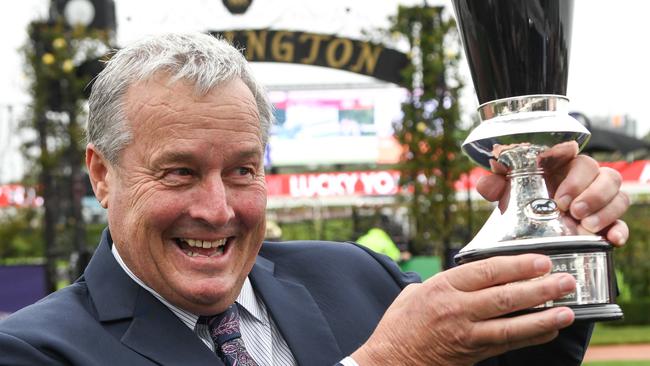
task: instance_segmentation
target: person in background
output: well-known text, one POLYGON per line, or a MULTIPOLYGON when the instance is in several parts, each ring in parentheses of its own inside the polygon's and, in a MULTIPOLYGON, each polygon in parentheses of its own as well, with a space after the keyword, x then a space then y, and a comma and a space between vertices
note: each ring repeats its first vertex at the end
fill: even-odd
POLYGON ((390 220, 388 216, 381 214, 376 221, 376 225, 372 227, 363 235, 356 240, 356 243, 364 246, 376 252, 387 256, 396 262, 400 262, 409 260, 412 254, 408 251, 401 251, 400 249, 395 243, 387 231, 390 225, 390 220))
MULTIPOLYGON (((565 273, 550 274, 551 259, 537 254, 491 258, 452 268, 421 283, 414 274, 402 273, 392 260, 357 245, 317 241, 264 242, 267 193, 263 166, 272 108, 262 88, 255 81, 242 54, 225 41, 200 33, 152 36, 118 50, 94 82, 89 102, 86 165, 96 198, 107 211, 109 224, 81 279, 0 322, 0 365, 334 365, 467 365, 476 363, 494 365, 578 365, 582 360, 593 325, 574 322, 574 312, 566 306, 512 316, 504 316, 574 292, 576 279, 565 273)), ((579 220, 591 232, 600 232, 618 246, 628 238, 627 224, 617 219, 627 210, 628 200, 620 191, 620 175, 577 153, 577 149, 564 154, 565 169, 556 170, 553 189, 563 211, 579 220)), ((493 175, 483 179, 476 188, 489 200, 505 199, 506 182, 503 176, 493 175)))
POLYGON ((280 226, 274 221, 267 220, 266 224, 265 241, 281 241, 282 237, 282 230, 280 226))

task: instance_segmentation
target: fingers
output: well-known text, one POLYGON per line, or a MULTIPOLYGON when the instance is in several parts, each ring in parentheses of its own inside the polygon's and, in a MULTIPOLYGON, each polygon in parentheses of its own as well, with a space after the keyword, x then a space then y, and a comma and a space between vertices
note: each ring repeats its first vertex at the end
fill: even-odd
MULTIPOLYGON (((630 203, 629 197, 625 193, 620 191, 622 180, 620 173, 610 168, 604 167, 597 170, 598 174, 584 190, 574 198, 570 205, 566 205, 572 195, 570 187, 577 187, 581 185, 569 182, 564 184, 569 178, 578 177, 573 171, 568 175, 556 194, 558 205, 562 210, 568 208, 571 216, 580 220, 580 226, 590 233, 596 233, 600 232, 611 242, 617 246, 622 246, 630 235, 626 224, 617 219, 622 216, 629 207, 630 203)), ((574 170, 591 171, 589 162, 576 163, 574 170)))
POLYGON ((564 307, 559 307, 508 318, 499 318, 477 323, 476 322, 472 330, 471 337, 473 345, 480 346, 495 346, 500 349, 494 351, 496 355, 504 351, 547 342, 553 339, 558 334, 558 330, 567 327, 573 323, 575 316, 571 309, 564 307))
POLYGON ((477 183, 476 189, 483 197, 489 201, 499 201, 498 207, 503 214, 508 204, 509 196, 509 181, 504 175, 497 174, 480 177, 477 183))
MULTIPOLYGON (((603 235, 608 241, 616 247, 620 247, 623 246, 629 237, 629 230, 627 225, 624 221, 620 220, 616 220, 613 224, 603 230, 601 230, 599 234, 603 235)), ((577 228, 578 235, 593 235, 594 232, 585 228, 581 224, 577 228)))
POLYGON ((484 176, 477 181, 476 188, 479 193, 486 199, 489 201, 497 201, 502 197, 507 186, 507 180, 504 176, 496 174, 484 176))
MULTIPOLYGON (((561 211, 568 211, 570 206, 575 203, 574 200, 577 197, 590 186, 593 181, 599 176, 599 167, 596 161, 586 156, 580 155, 571 161, 566 168, 567 173, 563 180, 562 178, 562 172, 557 172, 561 174, 552 175, 549 179, 552 184, 554 180, 562 179, 561 183, 557 186, 554 197, 561 211)), ((593 195, 599 193, 592 191, 588 194, 582 196, 582 200, 593 198, 593 195)))
POLYGON ((551 341, 557 337, 560 332, 556 330, 539 335, 532 338, 525 339, 508 345, 511 348, 504 349, 504 351, 497 353, 498 355, 507 351, 514 350, 530 346, 539 345, 547 343, 551 341))
MULTIPOLYGON (((560 209, 569 212, 571 216, 580 221, 580 231, 590 233, 601 233, 612 243, 617 246, 622 246, 628 238, 629 231, 626 224, 617 219, 622 216, 629 207, 630 203, 628 196, 620 190, 622 179, 620 173, 613 169, 606 167, 599 167, 596 161, 587 157, 579 156, 567 165, 568 172, 566 177, 558 187, 555 194, 555 199, 560 209)), ((560 179, 561 174, 557 174, 553 179, 560 179)))
POLYGON ((610 203, 618 194, 621 186, 622 180, 620 173, 610 168, 603 167, 598 169, 598 174, 588 187, 582 192, 576 196, 570 206, 570 212, 573 217, 580 220, 600 210, 610 203))
POLYGON ((549 258, 545 256, 537 254, 524 254, 516 256, 502 256, 494 257, 465 264, 454 268, 445 272, 445 277, 448 283, 456 289, 461 291, 468 292, 474 291, 498 285, 530 279, 543 275, 549 272, 551 268, 551 262, 549 258))
POLYGON ((627 225, 624 221, 620 220, 616 220, 616 221, 607 231, 605 235, 608 241, 609 241, 615 246, 619 247, 623 246, 629 237, 629 229, 627 225))
MULTIPOLYGON (((582 226, 593 233, 596 233, 602 230, 606 227, 617 221, 617 219, 623 215, 629 206, 629 198, 624 192, 615 192, 614 197, 611 201, 607 203, 601 208, 585 217, 583 215, 581 222, 582 226)), ((573 205, 572 206, 572 212, 573 210, 573 205)))
POLYGON ((494 318, 521 310, 531 308, 562 297, 574 291, 576 287, 576 282, 574 277, 566 273, 557 273, 538 279, 508 284, 485 289, 480 291, 476 291, 469 294, 468 309, 470 309, 472 320, 477 321, 494 318))
POLYGON ((543 152, 539 156, 540 164, 545 170, 554 171, 564 166, 577 156, 579 151, 579 145, 574 141, 568 141, 556 145, 549 149, 543 152))

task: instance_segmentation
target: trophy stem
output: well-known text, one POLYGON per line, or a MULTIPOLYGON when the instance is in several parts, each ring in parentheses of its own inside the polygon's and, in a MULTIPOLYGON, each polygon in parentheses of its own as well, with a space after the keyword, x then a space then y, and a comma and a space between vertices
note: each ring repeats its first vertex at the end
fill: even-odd
POLYGON ((513 230, 510 230, 509 235, 500 239, 507 240, 547 237, 564 236, 572 234, 572 230, 562 221, 560 211, 555 201, 550 198, 543 174, 544 170, 539 163, 539 155, 546 150, 545 146, 530 144, 522 144, 502 150, 498 156, 498 161, 510 170, 507 176, 510 180, 510 192, 508 205, 504 213, 508 222, 515 225, 513 230))

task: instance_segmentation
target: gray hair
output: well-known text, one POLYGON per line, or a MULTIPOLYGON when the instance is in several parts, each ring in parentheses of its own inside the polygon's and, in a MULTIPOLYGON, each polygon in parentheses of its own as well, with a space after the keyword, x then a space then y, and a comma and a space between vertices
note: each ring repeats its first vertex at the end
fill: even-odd
POLYGON ((206 34, 196 33, 186 34, 167 34, 148 37, 117 51, 107 63, 104 69, 97 77, 93 85, 89 100, 89 114, 86 133, 87 142, 92 143, 101 154, 112 164, 118 164, 120 151, 132 141, 132 135, 125 116, 125 95, 129 87, 137 82, 149 79, 159 72, 170 73, 170 83, 181 79, 193 82, 197 95, 205 95, 217 86, 238 77, 248 86, 256 100, 260 121, 262 143, 265 147, 268 140, 268 132, 273 118, 272 107, 263 88, 255 80, 243 55, 226 41, 206 34))

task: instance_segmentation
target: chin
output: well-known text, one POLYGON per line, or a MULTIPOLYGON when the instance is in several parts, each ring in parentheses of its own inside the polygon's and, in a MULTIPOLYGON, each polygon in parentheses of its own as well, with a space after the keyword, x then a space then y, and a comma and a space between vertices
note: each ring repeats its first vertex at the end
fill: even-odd
POLYGON ((190 303, 186 306, 187 310, 200 315, 209 315, 218 313, 224 310, 235 301, 240 291, 241 286, 236 289, 232 288, 226 289, 220 286, 215 287, 213 283, 212 286, 208 286, 195 288, 188 292, 188 296, 184 298, 190 303))

